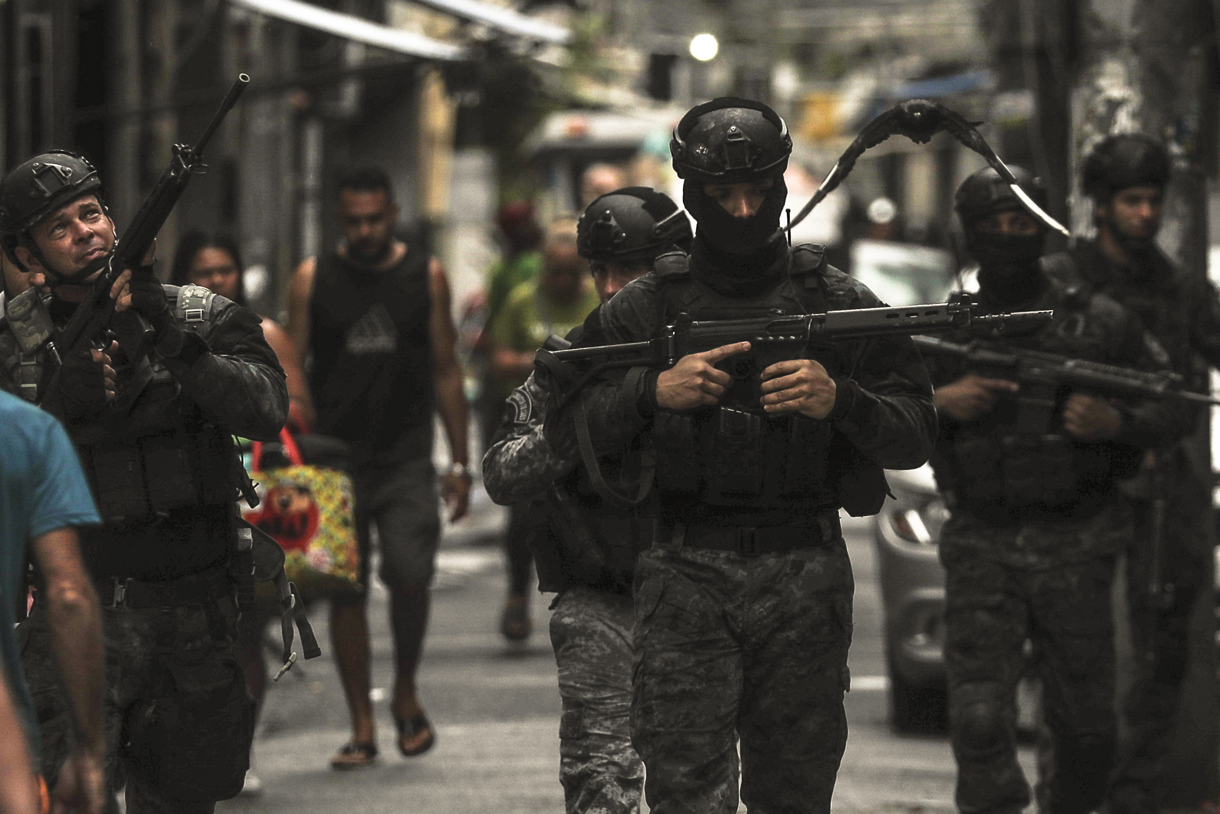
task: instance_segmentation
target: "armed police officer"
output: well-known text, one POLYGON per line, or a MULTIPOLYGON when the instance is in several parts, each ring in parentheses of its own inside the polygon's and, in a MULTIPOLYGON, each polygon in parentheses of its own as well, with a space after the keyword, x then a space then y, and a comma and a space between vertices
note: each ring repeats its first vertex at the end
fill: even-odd
MULTIPOLYGON (((52 295, 47 309, 8 306, 7 330, 0 334, 0 387, 57 410, 79 452, 104 524, 82 530, 82 551, 103 605, 107 671, 104 703, 107 781, 111 795, 125 782, 127 812, 206 812, 241 789, 252 731, 252 704, 234 653, 235 583, 239 576, 234 510, 239 468, 230 434, 265 440, 275 438, 288 413, 284 375, 251 312, 196 286, 162 286, 149 269, 123 271, 108 293, 118 317, 129 311, 142 316, 153 329, 149 352, 131 355, 105 332, 95 347, 58 359, 47 338, 68 321, 116 243, 115 227, 106 208, 99 174, 78 154, 54 150, 25 161, 0 181, 0 236, 6 256, 21 268, 44 273, 52 295)), ((23 657, 43 740, 43 771, 52 785, 70 746, 54 674, 46 616, 38 602, 22 627, 23 657)))
MULTIPOLYGON (((1132 686, 1122 705, 1126 728, 1108 798, 1109 809, 1117 814, 1142 814, 1158 810, 1165 787, 1166 761, 1171 750, 1183 681, 1188 672, 1190 615, 1201 592, 1207 588, 1211 550, 1211 469, 1206 447, 1180 443, 1145 459, 1140 472, 1121 487, 1132 502, 1137 530, 1126 558, 1128 612, 1137 658, 1132 686), (1155 508, 1159 501, 1164 508, 1158 525, 1155 508)), ((1109 136, 1096 145, 1084 161, 1082 187, 1093 203, 1097 238, 1078 242, 1072 251, 1049 259, 1054 270, 1076 283, 1107 294, 1137 314, 1169 355, 1171 368, 1193 389, 1207 392, 1207 366, 1220 367, 1220 300, 1206 279, 1178 269, 1156 245, 1170 173, 1170 158, 1161 142, 1136 132, 1109 136)), ((1186 418, 1189 427, 1197 427, 1205 412, 1186 418)))
MULTIPOLYGON (((806 349, 760 370, 746 341, 687 355, 666 371, 637 367, 593 385, 547 430, 553 444, 569 446, 574 421, 587 414, 588 445, 596 454, 620 453, 641 442, 655 459, 653 546, 636 560, 632 740, 647 768, 646 792, 651 811, 735 812, 741 771, 741 797, 749 807, 769 811, 827 811, 847 732, 844 708, 854 580, 839 524, 839 507, 861 515, 877 511, 886 491, 881 467, 910 468, 926 460, 935 434, 935 416, 927 374, 909 337, 886 338, 806 349)), ((784 121, 765 104, 737 98, 721 98, 692 108, 675 128, 671 144, 674 168, 684 181, 683 202, 698 224, 690 256, 662 255, 651 273, 624 287, 587 326, 582 345, 648 340, 666 321, 793 314, 880 305, 873 293, 823 262, 820 246, 788 248, 779 221, 786 194, 783 175, 792 147, 784 121)))
MULTIPOLYGON (((1052 385, 1020 387, 992 371, 941 356, 927 356, 941 425, 933 467, 951 513, 940 539, 940 557, 947 574, 945 658, 948 670, 951 738, 958 769, 956 800, 960 812, 1021 812, 1029 801, 1029 788, 1015 757, 1015 692, 1024 667, 1024 642, 1031 639, 1042 684, 1043 712, 1054 741, 1038 783, 1039 810, 1059 814, 1089 811, 1101 802, 1113 749, 1114 658, 1109 598, 1116 554, 1131 539, 1130 515, 1115 486, 1124 464, 1170 435, 1179 412, 1161 403, 1122 403, 1052 385)), ((955 204, 969 252, 979 264, 979 299, 983 310, 1054 309, 1052 324, 997 340, 1006 346, 1131 367, 1158 368, 1157 349, 1146 342, 1138 320, 1110 299, 1058 284, 1039 264, 1046 230, 992 168, 970 175, 956 193, 955 204)), ((1034 200, 1046 203, 1042 184, 1021 168, 1013 172, 1034 200)))
MULTIPOLYGON (((541 592, 557 592, 550 621, 550 634, 557 665, 563 712, 560 728, 561 777, 568 814, 632 814, 638 811, 644 776, 643 765, 630 743, 632 583, 634 559, 646 539, 646 521, 596 493, 588 470, 578 467, 575 455, 559 456, 543 434, 549 407, 559 395, 559 384, 544 373, 533 375, 508 398, 509 413, 483 463, 485 489, 495 501, 509 504, 530 501, 550 485, 546 509, 550 521, 546 531, 531 540, 541 592)), ((577 248, 587 261, 599 299, 604 304, 628 283, 651 270, 656 256, 677 246, 688 250, 691 236, 689 220, 668 197, 647 187, 624 188, 598 197, 587 208, 578 222, 577 248)), ((598 469, 622 466, 619 459, 597 463, 598 469)), ((574 342, 582 332, 579 327, 566 337, 574 342)))

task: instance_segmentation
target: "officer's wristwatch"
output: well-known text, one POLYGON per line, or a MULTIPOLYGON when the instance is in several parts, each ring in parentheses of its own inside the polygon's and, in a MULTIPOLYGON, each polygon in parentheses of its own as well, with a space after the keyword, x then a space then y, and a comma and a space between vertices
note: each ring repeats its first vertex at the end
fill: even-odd
POLYGON ((447 474, 452 475, 468 480, 472 479, 472 475, 469 469, 465 464, 459 462, 455 462, 450 465, 447 474))

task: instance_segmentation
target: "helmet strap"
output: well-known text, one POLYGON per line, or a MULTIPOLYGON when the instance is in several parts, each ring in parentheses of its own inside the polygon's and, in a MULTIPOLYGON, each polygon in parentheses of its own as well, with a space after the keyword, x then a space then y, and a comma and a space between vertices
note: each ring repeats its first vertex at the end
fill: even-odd
MULTIPOLYGON (((36 244, 31 241, 26 247, 35 258, 44 272, 45 282, 48 287, 53 289, 61 285, 81 285, 92 275, 106 266, 110 258, 108 254, 92 262, 85 267, 71 274, 63 274, 50 264, 36 244)), ((23 264, 17 263, 25 271, 29 271, 23 264)))

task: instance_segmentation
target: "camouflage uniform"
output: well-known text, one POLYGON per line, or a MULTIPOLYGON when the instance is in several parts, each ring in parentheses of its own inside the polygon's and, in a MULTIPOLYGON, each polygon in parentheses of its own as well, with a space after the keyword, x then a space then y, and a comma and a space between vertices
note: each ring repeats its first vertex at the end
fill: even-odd
MULTIPOLYGON (((1122 485, 1133 505, 1136 533, 1127 552, 1127 602, 1135 653, 1155 655, 1151 668, 1146 658, 1136 658, 1134 683, 1122 705, 1126 734, 1108 795, 1113 812, 1124 814, 1157 810, 1158 789, 1172 744, 1183 679, 1188 671, 1190 616, 1201 591, 1208 590, 1211 550, 1211 464, 1206 450, 1182 443, 1160 454, 1168 456, 1166 486, 1168 498, 1162 559, 1163 582, 1171 586, 1167 606, 1153 609, 1148 591, 1151 529, 1151 496, 1148 471, 1122 485)), ((1143 268, 1122 267, 1110 260, 1094 242, 1082 242, 1071 252, 1049 258, 1056 273, 1102 292, 1134 311, 1169 354, 1172 369, 1185 377, 1196 390, 1208 390, 1206 366, 1220 367, 1220 302, 1210 283, 1177 270, 1159 250, 1154 250, 1143 268)), ((1204 413, 1192 417, 1188 426, 1197 426, 1204 413)))
MULTIPOLYGON (((64 422, 80 454, 105 523, 82 531, 82 553, 102 601, 107 662, 104 702, 107 783, 112 794, 126 784, 127 812, 212 812, 215 802, 241 790, 253 728, 253 705, 234 651, 237 615, 231 571, 236 460, 229 432, 264 441, 275 437, 286 418, 288 401, 283 373, 253 313, 201 288, 165 286, 167 298, 187 333, 182 356, 164 359, 154 352, 138 367, 116 359, 116 398, 105 409, 65 409, 64 422)), ((37 602, 30 618, 19 627, 25 664, 43 737, 43 772, 53 785, 68 748, 69 730, 52 663, 45 617, 37 602)), ((17 381, 39 380, 19 367, 20 358, 13 333, 0 329, 0 388, 30 397, 17 381)), ((62 304, 52 300, 51 315, 60 326, 69 318, 62 304)), ((118 810, 112 796, 107 811, 118 810)))
MULTIPOLYGON (((764 419, 764 437, 717 471, 705 455, 700 428, 714 426, 717 407, 688 415, 657 410, 653 374, 637 368, 589 387, 586 395, 591 441, 596 454, 620 453, 641 435, 651 433, 658 457, 654 548, 642 554, 636 566, 632 738, 647 767, 646 794, 652 812, 733 812, 738 807, 737 739, 741 741, 742 800, 763 812, 827 811, 846 736, 843 695, 849 687, 846 663, 851 634, 852 572, 838 522, 839 496, 853 487, 833 478, 856 453, 877 467, 908 468, 922 464, 931 446, 936 424, 926 374, 909 339, 902 337, 837 343, 818 356, 836 381, 839 396, 827 421, 764 419), (747 471, 746 460, 773 472, 789 472, 799 491, 723 502, 680 490, 683 486, 747 471), (809 435, 777 460, 758 460, 764 448, 809 435), (832 461, 830 451, 837 440, 845 457, 832 461), (794 435, 768 436, 773 427, 794 435), (819 472, 802 467, 820 460, 819 472)), ((703 259, 697 237, 687 277, 659 258, 656 270, 624 287, 585 330, 588 345, 646 340, 679 309, 698 319, 717 311, 733 316, 877 306, 877 298, 850 277, 821 263, 820 249, 800 246, 790 252, 774 239, 763 252, 767 264, 745 275, 722 272, 703 259)), ((755 380, 743 374, 745 388, 755 380)))
MULTIPOLYGON (((1043 812, 1087 812, 1101 802, 1113 752, 1114 659, 1109 599, 1115 556, 1131 540, 1130 513, 1114 485, 1122 464, 1133 465, 1141 449, 1171 435, 1179 413, 1161 403, 1118 404, 1124 423, 1118 440, 1086 444, 1062 435, 1019 435, 1017 398, 1004 397, 992 412, 973 422, 958 423, 944 416, 933 466, 952 513, 942 532, 939 554, 947 572, 945 656, 949 682, 951 739, 958 768, 956 802, 965 814, 1017 814, 1029 803, 1029 787, 1017 762, 1015 745, 1016 687, 1023 669, 1025 641, 1031 639, 1043 695, 1043 711, 1054 742, 1040 771, 1038 797, 1043 812)), ((1137 321, 1108 298, 1069 291, 1039 275, 1042 291, 1019 308, 1055 309, 1055 322, 1033 332, 1000 340, 1003 344, 1125 366, 1157 368, 1157 350, 1145 343, 1137 321)), ((930 355, 927 365, 938 388, 971 372, 986 376, 993 371, 969 369, 961 359, 930 355)), ((1054 434, 1067 392, 1062 388, 1051 396, 1055 401, 1054 434)))
MULTIPOLYGON (((552 525, 530 540, 537 568, 540 592, 559 592, 551 607, 550 634, 556 661, 563 710, 560 726, 560 775, 568 814, 634 814, 638 812, 644 777, 643 764, 630 743, 631 657, 632 605, 628 579, 598 578, 596 574, 582 573, 571 563, 572 544, 552 525)), ((508 416, 483 460, 484 486, 497 503, 510 504, 534 501, 539 515, 549 511, 538 490, 573 474, 578 458, 558 455, 542 432, 551 398, 550 379, 531 375, 507 400, 508 416)), ((571 490, 570 480, 559 487, 571 490)))

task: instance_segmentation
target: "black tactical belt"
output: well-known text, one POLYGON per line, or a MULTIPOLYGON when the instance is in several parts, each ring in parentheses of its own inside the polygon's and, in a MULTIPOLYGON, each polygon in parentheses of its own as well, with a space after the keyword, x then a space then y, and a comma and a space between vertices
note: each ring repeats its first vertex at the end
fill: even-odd
POLYGON ((837 513, 824 514, 812 519, 782 526, 754 527, 726 526, 710 523, 675 524, 662 527, 661 545, 671 540, 674 544, 693 548, 734 552, 744 556, 755 556, 821 546, 832 542, 841 536, 840 520, 837 513))
POLYGON ((206 604, 233 592, 233 585, 226 569, 221 566, 171 581, 159 582, 148 582, 112 577, 99 587, 99 598, 103 607, 111 608, 120 607, 136 609, 206 604))

